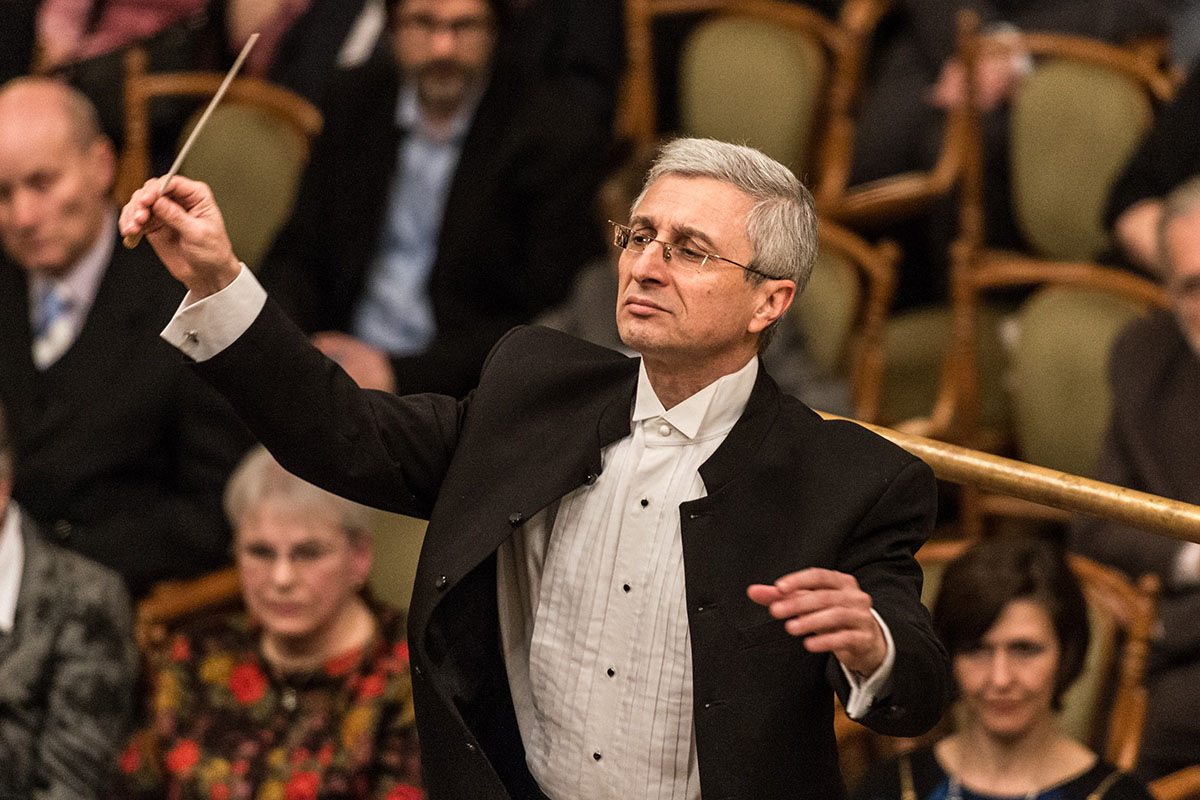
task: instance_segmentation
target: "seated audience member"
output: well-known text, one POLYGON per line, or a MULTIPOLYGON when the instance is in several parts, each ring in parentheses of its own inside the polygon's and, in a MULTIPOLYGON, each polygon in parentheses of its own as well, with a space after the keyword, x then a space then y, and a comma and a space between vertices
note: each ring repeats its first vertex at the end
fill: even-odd
MULTIPOLYGON (((965 68, 955 57, 956 11, 963 7, 978 10, 984 30, 1001 31, 1012 28, 1073 34, 1119 44, 1143 35, 1166 33, 1169 3, 1165 0, 1019 0, 1015 2, 947 0, 904 0, 881 22, 856 119, 852 182, 870 181, 914 170, 929 170, 936 162, 942 143, 946 110, 961 106, 966 99, 965 68)), ((981 131, 984 140, 985 204, 986 226, 990 242, 1000 246, 1021 246, 1008 198, 1007 105, 1029 65, 1028 56, 1012 48, 989 51, 979 66, 975 97, 982 114, 981 131)), ((947 248, 956 231, 955 208, 947 202, 918 226, 907 222, 889 231, 905 248, 905 258, 897 290, 898 307, 944 300, 947 293, 947 248)))
MULTIPOLYGON (((1194 504, 1200 503, 1200 416, 1197 412, 1200 395, 1200 178, 1192 178, 1166 197, 1160 229, 1164 274, 1174 305, 1173 311, 1157 311, 1131 324, 1117 339, 1110 358, 1110 382, 1113 398, 1110 426, 1094 477, 1108 482, 1194 504)), ((1182 542, 1112 522, 1081 518, 1071 530, 1070 545, 1077 551, 1125 571, 1132 579, 1149 572, 1159 575, 1166 587, 1158 603, 1160 634, 1154 638, 1147 678, 1149 696, 1145 734, 1137 771, 1148 780, 1200 761, 1200 590, 1200 545, 1182 542)))
POLYGON ((1111 229, 1123 256, 1133 266, 1161 278, 1164 259, 1158 248, 1160 221, 1164 197, 1192 176, 1200 174, 1200 142, 1194 134, 1196 120, 1200 114, 1200 68, 1193 68, 1171 102, 1160 114, 1114 184, 1109 199, 1105 220, 1111 229))
POLYGON ((1082 592, 1059 547, 1032 537, 1004 535, 982 540, 946 567, 933 612, 933 626, 950 653, 962 712, 960 729, 930 747, 872 767, 853 793, 854 800, 985 800, 1022 797, 1033 800, 1150 800, 1143 786, 1058 730, 1055 717, 1065 691, 1081 672, 1089 640, 1087 609, 1082 592))
POLYGON ((147 244, 130 251, 119 245, 110 191, 114 172, 113 147, 100 132, 93 108, 79 92, 47 78, 17 78, 0 88, 0 372, 0 399, 9 414, 16 460, 12 493, 27 515, 45 526, 59 543, 118 571, 136 596, 156 580, 208 571, 228 561, 228 530, 220 511, 221 486, 251 439, 223 400, 194 376, 158 335, 183 297, 147 244))
POLYGON ((43 541, 35 525, 11 499, 13 451, 0 410, 0 798, 95 799, 107 785, 119 740, 125 735, 132 710, 137 661, 128 596, 116 574, 88 560, 43 541))
POLYGON ((120 797, 171 798, 328 797, 383 800, 409 800, 422 797, 403 614, 370 605, 363 595, 372 557, 368 510, 307 483, 281 468, 264 449, 256 448, 230 478, 225 506, 235 529, 235 552, 247 612, 210 616, 187 625, 152 658, 151 699, 146 728, 136 734, 121 759, 120 797))
POLYGON ((473 386, 486 353, 503 333, 566 296, 575 273, 601 246, 589 213, 608 136, 566 98, 494 56, 504 17, 498 0, 397 0, 390 5, 395 62, 371 62, 338 75, 331 85, 324 129, 298 193, 297 208, 263 263, 263 282, 319 347, 340 363, 361 385, 404 392, 429 390, 462 396, 473 386))
MULTIPOLYGON (((579 272, 567 301, 543 313, 535 322, 629 355, 635 354, 621 341, 613 308, 614 299, 619 295, 618 272, 621 249, 613 247, 607 255, 594 259, 579 272)), ((803 333, 798 326, 784 319, 762 356, 764 363, 784 391, 796 397, 815 409, 850 416, 852 411, 848 385, 835 376, 818 374, 806 352, 803 333)), ((655 147, 645 146, 624 156, 600 186, 597 197, 598 220, 606 237, 613 238, 614 232, 609 220, 627 219, 657 152, 655 147)))
POLYGON ((35 23, 38 0, 9 0, 0 4, 0 83, 29 72, 33 64, 35 44, 35 23))

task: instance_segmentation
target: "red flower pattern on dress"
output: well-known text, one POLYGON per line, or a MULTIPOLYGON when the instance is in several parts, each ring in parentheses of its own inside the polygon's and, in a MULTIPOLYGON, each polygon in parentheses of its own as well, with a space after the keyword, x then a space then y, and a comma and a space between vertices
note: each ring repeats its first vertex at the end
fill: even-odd
POLYGON ((249 705, 259 700, 265 692, 267 683, 265 676, 256 664, 249 662, 240 665, 234 669, 230 677, 230 689, 237 701, 244 705, 249 705))
POLYGON ((131 774, 137 770, 141 764, 141 753, 137 741, 131 741, 123 753, 120 760, 120 769, 125 774, 131 774))
POLYGON ((171 660, 178 662, 184 662, 190 659, 190 645, 188 639, 182 636, 178 636, 174 638, 171 646, 170 655, 171 660))
POLYGON ((390 789, 383 800, 424 800, 424 792, 412 786, 398 785, 390 789))
POLYGON ((230 792, 229 787, 223 783, 213 784, 210 790, 209 800, 229 800, 230 792))
POLYGON ((293 767, 298 767, 302 765, 310 759, 312 755, 308 750, 302 747, 298 747, 289 754, 289 764, 293 767))
POLYGON ((168 753, 165 760, 168 770, 177 775, 187 773, 198 763, 200 752, 199 747, 196 742, 189 739, 181 739, 168 753))
POLYGON ((358 691, 358 698, 361 700, 379 697, 383 692, 386 687, 387 682, 384 676, 377 672, 365 677, 358 691))
POLYGON ((408 663, 409 659, 409 646, 407 640, 396 643, 394 647, 394 656, 403 663, 408 663))
POLYGON ((355 648, 355 649, 330 659, 324 663, 323 668, 328 675, 336 677, 344 675, 349 672, 352 668, 358 664, 362 657, 363 653, 361 648, 355 648))
POLYGON ((316 800, 318 790, 320 786, 320 778, 315 772, 299 772, 292 775, 285 787, 285 800, 316 800))

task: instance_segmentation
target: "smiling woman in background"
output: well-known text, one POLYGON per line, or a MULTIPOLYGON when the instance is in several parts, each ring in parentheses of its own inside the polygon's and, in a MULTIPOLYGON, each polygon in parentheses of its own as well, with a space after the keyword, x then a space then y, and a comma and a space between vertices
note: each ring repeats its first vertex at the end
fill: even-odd
POLYGON ((289 474, 262 448, 252 451, 231 478, 226 494, 226 509, 235 530, 235 551, 247 613, 214 616, 191 625, 170 640, 154 662, 149 717, 122 757, 120 797, 220 800, 224 798, 335 798, 409 800, 422 797, 403 614, 371 605, 362 595, 371 563, 369 510, 319 489, 289 474))
POLYGON ((1144 787, 1059 730, 1055 716, 1064 693, 1082 670, 1089 639, 1087 611, 1083 594, 1061 551, 1048 542, 1027 537, 999 536, 982 540, 946 567, 933 612, 933 626, 951 655, 962 713, 960 728, 933 746, 885 763, 869 771, 854 793, 855 800, 990 800, 994 798, 1048 800, 1150 800, 1144 787))

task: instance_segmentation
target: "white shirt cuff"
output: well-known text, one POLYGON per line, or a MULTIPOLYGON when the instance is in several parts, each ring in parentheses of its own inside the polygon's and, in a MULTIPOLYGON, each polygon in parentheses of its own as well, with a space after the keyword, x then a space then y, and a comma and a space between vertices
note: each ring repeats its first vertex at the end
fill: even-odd
POLYGON ((864 679, 854 673, 839 662, 840 666, 850 685, 850 692, 844 709, 848 717, 856 720, 865 715, 870 708, 876 696, 891 676, 895 659, 895 646, 890 630, 880 615, 872 607, 871 611, 883 631, 887 647, 884 660, 874 673, 864 679))
POLYGON ((194 298, 190 291, 186 294, 175 314, 159 336, 196 361, 205 361, 218 354, 243 335, 260 313, 266 301, 266 292, 253 274, 243 263, 238 277, 221 291, 199 299, 194 298))

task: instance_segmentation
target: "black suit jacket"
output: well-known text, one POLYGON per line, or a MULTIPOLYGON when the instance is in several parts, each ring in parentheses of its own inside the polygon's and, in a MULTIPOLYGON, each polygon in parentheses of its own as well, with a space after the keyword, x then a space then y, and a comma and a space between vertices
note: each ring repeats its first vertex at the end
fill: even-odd
MULTIPOLYGON (((630 434, 630 409, 637 378, 637 361, 543 328, 519 328, 504 338, 489 357, 477 389, 463 402, 436 395, 397 396, 360 390, 338 368, 307 345, 272 302, 237 343, 197 368, 226 394, 285 467, 320 485, 365 503, 430 519, 408 618, 414 689, 427 785, 433 798, 538 797, 526 766, 500 650, 495 555, 498 546, 536 512, 598 476, 603 446, 630 434)), ((815 564, 854 574, 892 630, 898 652, 891 693, 871 709, 864 722, 883 732, 912 736, 930 727, 941 714, 948 684, 947 662, 919 599, 921 572, 912 555, 928 535, 934 514, 934 480, 925 464, 852 423, 823 421, 760 373, 744 415, 701 471, 708 495, 680 506, 694 675, 694 710, 702 787, 706 798, 833 798, 842 794, 832 722, 833 692, 847 687, 833 658, 809 653, 744 592, 747 585, 815 564)))
MULTIPOLYGON (((565 298, 577 270, 602 248, 591 207, 606 152, 606 138, 589 114, 583 113, 563 94, 552 93, 514 68, 498 66, 469 129, 450 187, 429 288, 438 333, 425 354, 392 359, 399 392, 436 391, 461 397, 475 384, 483 357, 504 331, 565 298)), ((403 133, 395 124, 399 82, 393 63, 373 62, 335 78, 326 107, 326 122, 299 190, 296 209, 262 265, 262 282, 308 334, 323 330, 349 331, 386 221, 390 191, 403 133)))
POLYGON ((146 244, 130 252, 117 243, 90 311, 74 345, 46 371, 38 372, 32 362, 26 273, 0 255, 0 400, 6 409, 14 447, 15 475, 13 494, 26 513, 53 531, 60 543, 116 570, 125 578, 132 593, 139 596, 154 580, 200 574, 228 562, 229 534, 221 508, 221 495, 227 475, 251 439, 226 402, 187 369, 185 359, 157 336, 178 305, 183 292, 146 244))

